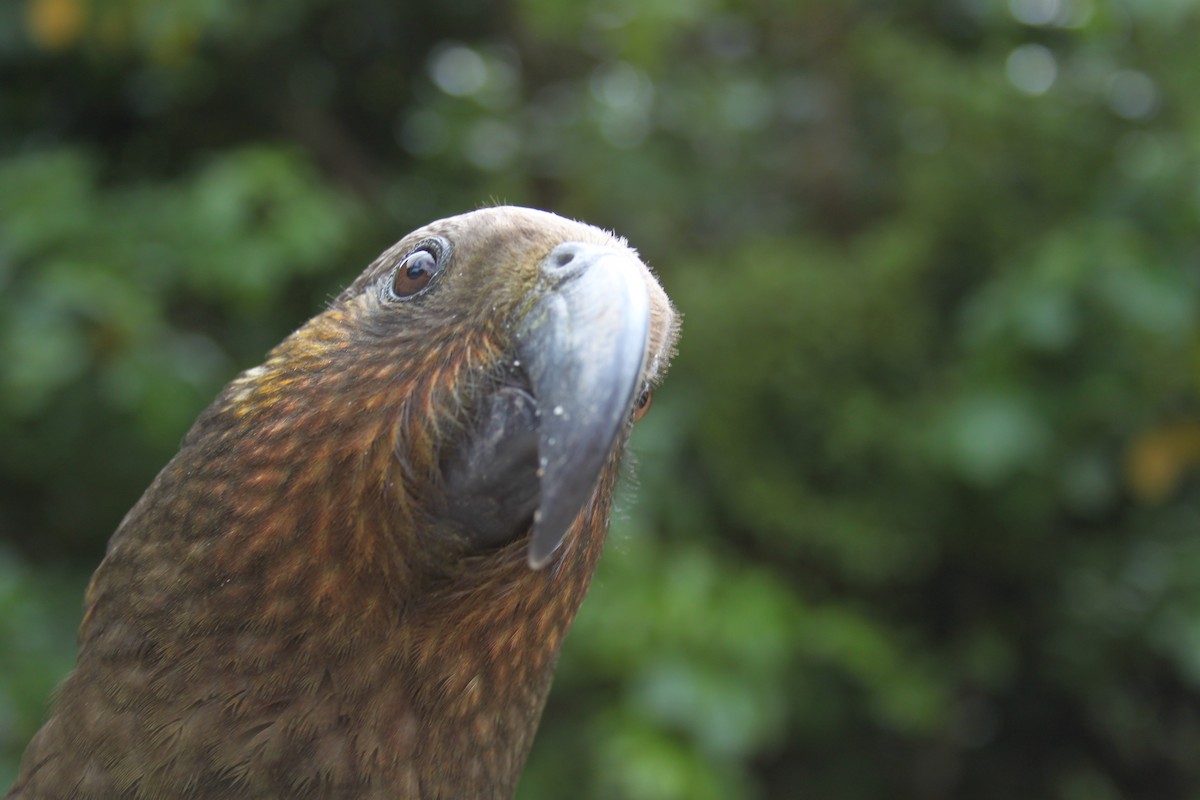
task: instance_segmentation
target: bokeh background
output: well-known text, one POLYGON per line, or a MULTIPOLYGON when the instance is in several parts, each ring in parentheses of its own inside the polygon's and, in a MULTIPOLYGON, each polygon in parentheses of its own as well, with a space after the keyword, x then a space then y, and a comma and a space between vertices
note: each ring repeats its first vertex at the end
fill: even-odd
POLYGON ((1200 2, 1074 0, 505 0, 257 0, 9 0, 0 18, 0 790, 72 660, 84 586, 111 532, 220 387, 308 317, 399 235, 432 219, 500 201, 541 207, 618 230, 640 249, 686 316, 674 371, 634 438, 639 462, 593 590, 569 639, 520 799, 891 798, 1195 798, 1200 790, 1200 2))

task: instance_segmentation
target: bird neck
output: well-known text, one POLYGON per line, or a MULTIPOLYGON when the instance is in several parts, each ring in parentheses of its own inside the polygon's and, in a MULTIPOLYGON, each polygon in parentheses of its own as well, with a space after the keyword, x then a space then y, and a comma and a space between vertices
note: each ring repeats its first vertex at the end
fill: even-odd
POLYGON ((438 533, 418 506, 422 476, 435 461, 426 441, 397 443, 395 418, 379 412, 387 407, 411 418, 429 406, 444 407, 445 372, 360 359, 353 377, 327 369, 325 352, 342 344, 332 336, 292 343, 301 349, 242 375, 199 420, 180 451, 122 523, 89 591, 89 613, 81 632, 80 666, 65 686, 59 712, 65 719, 88 714, 92 671, 127 676, 129 686, 111 684, 112 695, 148 742, 165 726, 183 724, 181 736, 214 736, 211 740, 180 742, 160 784, 166 796, 197 775, 241 774, 263 793, 308 781, 352 793, 385 786, 401 797, 511 796, 541 714, 563 638, 585 594, 607 529, 616 455, 553 562, 537 572, 526 565, 526 536, 486 555, 456 554, 434 572, 418 556, 438 533))

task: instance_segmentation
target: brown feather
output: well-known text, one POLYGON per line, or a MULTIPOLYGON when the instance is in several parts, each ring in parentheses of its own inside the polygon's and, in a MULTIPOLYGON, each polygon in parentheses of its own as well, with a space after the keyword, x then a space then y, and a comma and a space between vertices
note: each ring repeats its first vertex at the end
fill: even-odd
MULTIPOLYGON (((530 746, 562 641, 586 590, 604 539, 625 432, 553 564, 536 572, 526 564, 523 535, 493 552, 472 552, 440 525, 434 511, 440 455, 464 430, 473 409, 510 358, 510 321, 535 284, 537 264, 561 241, 580 240, 624 249, 624 243, 601 231, 540 212, 500 207, 441 221, 407 237, 379 258, 333 305, 275 348, 263 364, 236 377, 195 424, 180 450, 122 522, 88 590, 77 667, 62 686, 54 710, 26 753, 12 798, 510 797, 530 746), (454 266, 421 303, 386 311, 372 288, 416 240, 441 235, 454 244, 454 266)), ((675 314, 648 270, 653 315, 647 381, 659 380, 675 338, 675 314)))

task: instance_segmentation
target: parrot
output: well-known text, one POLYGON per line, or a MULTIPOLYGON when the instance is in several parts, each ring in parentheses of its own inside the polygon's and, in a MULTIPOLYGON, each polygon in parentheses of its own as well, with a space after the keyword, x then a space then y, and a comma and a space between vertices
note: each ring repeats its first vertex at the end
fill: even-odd
POLYGON ((604 544, 627 440, 665 374, 678 338, 681 318, 653 273, 624 239, 605 230, 535 209, 496 205, 433 222, 401 238, 315 316, 224 388, 186 434, 180 448, 117 527, 87 589, 76 665, 60 686, 45 722, 26 749, 8 800, 150 798, 512 798, 545 706, 561 645, 586 593, 604 544))

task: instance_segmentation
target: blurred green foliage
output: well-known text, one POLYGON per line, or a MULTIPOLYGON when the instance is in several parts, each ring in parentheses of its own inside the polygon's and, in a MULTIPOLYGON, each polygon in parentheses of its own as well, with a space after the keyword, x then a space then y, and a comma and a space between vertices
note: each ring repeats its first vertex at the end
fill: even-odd
POLYGON ((391 241, 420 223, 496 200, 538 206, 620 230, 656 268, 685 317, 681 352, 635 442, 640 462, 595 585, 570 639, 520 796, 599 798, 1187 798, 1200 791, 1200 120, 1194 40, 1200 3, 1081 0, 791 2, 780 0, 393 3, 23 0, 0 7, 0 646, 0 786, 5 785, 70 661, 82 590, 107 537, 219 387, 312 313, 391 241))

